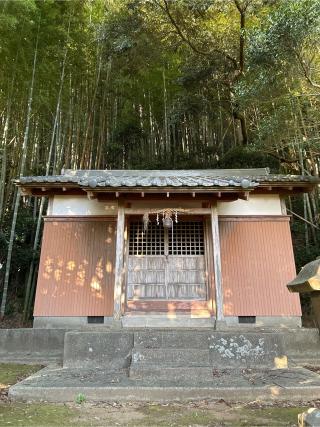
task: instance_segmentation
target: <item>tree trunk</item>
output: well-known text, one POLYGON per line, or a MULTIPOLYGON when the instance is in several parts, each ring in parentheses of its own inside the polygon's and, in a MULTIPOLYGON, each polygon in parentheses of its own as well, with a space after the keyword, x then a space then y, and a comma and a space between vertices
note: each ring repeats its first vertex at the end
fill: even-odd
POLYGON ((8 115, 7 117, 4 132, 3 140, 3 144, 1 158, 1 165, 0 186, 0 228, 1 228, 3 212, 4 210, 4 194, 6 178, 6 173, 7 153, 7 149, 6 144, 7 144, 6 140, 7 128, 8 115))
MULTIPOLYGON (((10 273, 12 253, 15 231, 16 223, 20 200, 21 195, 19 189, 17 190, 15 202, 9 243, 7 255, 5 275, 3 291, 1 304, 0 311, 0 318, 3 318, 5 314, 10 273)), ((26 162, 27 150, 32 106, 33 95, 35 76, 36 65, 37 61, 38 45, 39 36, 40 22, 39 22, 35 49, 33 61, 33 65, 32 76, 29 95, 28 100, 26 122, 23 144, 22 149, 22 158, 20 168, 20 177, 23 177, 26 162)))

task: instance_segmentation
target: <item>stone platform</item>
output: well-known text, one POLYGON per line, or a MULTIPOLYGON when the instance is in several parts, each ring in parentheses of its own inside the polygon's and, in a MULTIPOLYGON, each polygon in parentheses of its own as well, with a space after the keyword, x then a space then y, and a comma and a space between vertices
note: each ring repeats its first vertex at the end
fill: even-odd
POLYGON ((229 402, 246 402, 256 400, 261 400, 265 402, 290 400, 298 402, 314 400, 320 398, 320 376, 308 370, 300 368, 286 369, 254 369, 246 369, 242 370, 234 369, 212 369, 205 380, 198 378, 191 373, 190 377, 172 378, 161 379, 152 377, 137 379, 130 378, 126 369, 115 371, 96 369, 78 369, 53 367, 44 369, 16 385, 10 388, 9 395, 13 400, 31 401, 74 402, 79 393, 83 394, 87 401, 95 402, 108 401, 154 401, 165 402, 207 399, 223 399, 229 402))
POLYGON ((225 399, 229 401, 249 401, 259 399, 266 401, 279 400, 307 401, 320 398, 320 375, 301 367, 305 362, 304 355, 317 362, 319 354, 318 335, 307 348, 303 339, 298 334, 269 331, 232 331, 218 332, 212 329, 198 330, 144 330, 126 331, 73 331, 65 333, 63 366, 48 367, 10 388, 9 394, 12 399, 21 400, 45 400, 55 402, 74 401, 77 394, 82 393, 89 401, 126 401, 130 400, 143 401, 162 401, 208 399, 225 399))

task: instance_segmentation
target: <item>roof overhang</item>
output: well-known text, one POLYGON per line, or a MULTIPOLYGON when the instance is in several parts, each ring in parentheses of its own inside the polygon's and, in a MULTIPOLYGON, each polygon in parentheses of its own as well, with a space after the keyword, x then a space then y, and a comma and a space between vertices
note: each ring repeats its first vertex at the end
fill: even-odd
POLYGON ((284 175, 271 175, 268 169, 216 170, 146 170, 142 171, 132 170, 119 170, 89 171, 85 170, 67 171, 63 175, 22 177, 14 182, 21 190, 23 195, 43 196, 62 195, 82 195, 86 193, 89 198, 114 198, 138 195, 143 197, 164 196, 171 197, 181 195, 220 197, 247 198, 249 193, 262 194, 270 194, 274 193, 286 195, 309 192, 317 186, 320 182, 319 178, 310 176, 284 175))

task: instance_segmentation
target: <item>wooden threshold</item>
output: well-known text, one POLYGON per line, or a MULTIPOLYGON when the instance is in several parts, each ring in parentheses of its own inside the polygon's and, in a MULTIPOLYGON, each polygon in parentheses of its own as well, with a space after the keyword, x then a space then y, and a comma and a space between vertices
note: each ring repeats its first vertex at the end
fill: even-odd
POLYGON ((126 308, 126 312, 139 312, 143 313, 156 312, 172 314, 176 312, 187 313, 196 313, 194 312, 213 314, 212 303, 211 301, 174 301, 137 301, 131 300, 127 301, 126 308))

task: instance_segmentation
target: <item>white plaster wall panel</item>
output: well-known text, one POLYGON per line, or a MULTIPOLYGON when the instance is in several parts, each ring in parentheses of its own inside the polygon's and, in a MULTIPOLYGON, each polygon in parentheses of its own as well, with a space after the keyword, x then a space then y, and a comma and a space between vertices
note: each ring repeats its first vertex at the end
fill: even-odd
POLYGON ((218 215, 239 215, 243 216, 248 215, 282 215, 281 207, 280 196, 276 194, 274 195, 249 195, 249 200, 247 201, 239 199, 239 200, 232 202, 218 202, 218 215))
POLYGON ((86 215, 90 216, 101 215, 117 215, 117 202, 100 202, 96 199, 90 200, 85 196, 54 196, 51 211, 51 215, 62 216, 69 216, 86 215))
MULTIPOLYGON (((66 216, 83 215, 117 215, 117 202, 98 202, 96 199, 90 200, 85 196, 55 196, 49 204, 48 215, 66 216)), ((232 202, 218 202, 218 215, 281 215, 281 204, 279 195, 250 195, 248 201, 243 200, 239 200, 232 202)), ((196 200, 187 202, 170 200, 165 199, 162 201, 136 201, 131 204, 132 208, 136 208, 149 207, 154 209, 168 207, 175 207, 192 208, 201 207, 202 203, 196 200)))
POLYGON ((53 207, 53 196, 50 196, 48 199, 47 215, 52 215, 53 207))

